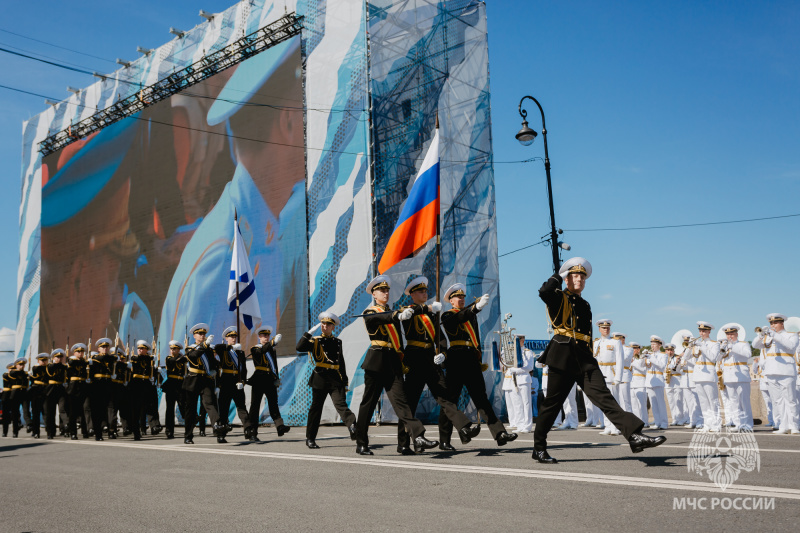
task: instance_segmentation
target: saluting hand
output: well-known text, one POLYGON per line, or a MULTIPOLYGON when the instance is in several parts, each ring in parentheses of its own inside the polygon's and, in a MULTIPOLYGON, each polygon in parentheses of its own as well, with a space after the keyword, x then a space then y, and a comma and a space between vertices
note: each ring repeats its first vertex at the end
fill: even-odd
POLYGON ((276 334, 273 341, 273 345, 277 345, 280 341, 282 339, 282 335, 279 333, 277 334, 276 334))
POLYGON ((311 336, 315 332, 321 328, 321 323, 317 323, 316 325, 311 328, 308 332, 311 336))
POLYGON ((477 310, 481 310, 489 301, 489 295, 487 294, 483 294, 478 301, 475 306, 477 310))

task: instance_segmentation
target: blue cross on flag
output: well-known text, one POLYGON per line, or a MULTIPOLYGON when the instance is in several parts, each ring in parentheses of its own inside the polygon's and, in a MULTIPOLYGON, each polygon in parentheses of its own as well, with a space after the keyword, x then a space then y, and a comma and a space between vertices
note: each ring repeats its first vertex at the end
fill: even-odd
POLYGON ((238 302, 243 321, 246 327, 252 330, 254 319, 260 319, 260 309, 255 289, 254 277, 237 219, 234 219, 234 241, 230 275, 229 289, 227 299, 230 311, 236 310, 237 302, 237 285, 238 287, 238 302))

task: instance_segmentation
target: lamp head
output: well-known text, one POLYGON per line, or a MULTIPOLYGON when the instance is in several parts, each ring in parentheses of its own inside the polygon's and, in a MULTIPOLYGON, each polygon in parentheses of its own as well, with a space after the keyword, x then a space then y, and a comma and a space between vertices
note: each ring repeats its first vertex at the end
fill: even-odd
POLYGON ((529 127, 527 121, 523 120, 521 129, 516 135, 516 139, 524 146, 528 146, 532 144, 537 136, 537 132, 529 127))

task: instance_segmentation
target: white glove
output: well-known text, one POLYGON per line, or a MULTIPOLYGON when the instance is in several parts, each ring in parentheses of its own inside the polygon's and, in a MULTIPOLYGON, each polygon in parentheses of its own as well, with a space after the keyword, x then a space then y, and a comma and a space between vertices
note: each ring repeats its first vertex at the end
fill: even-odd
POLYGON ((233 349, 238 351, 242 350, 242 347, 240 343, 237 343, 232 346, 233 349))
POLYGON ((309 334, 313 335, 313 333, 321 328, 321 323, 317 323, 316 325, 311 328, 308 332, 309 334))
POLYGON ((399 315, 399 319, 402 321, 406 321, 410 319, 413 316, 414 312, 411 308, 405 308, 399 315))
POLYGON ((273 341, 273 345, 277 345, 280 341, 282 339, 282 335, 279 333, 277 334, 276 334, 273 341))
POLYGON ((439 313, 442 309, 442 305, 441 302, 438 302, 434 301, 429 307, 431 311, 435 313, 439 313))
POLYGON ((239 390, 243 390, 244 386, 244 383, 240 382, 237 382, 236 387, 239 390))
POLYGON ((206 338, 206 343, 210 346, 212 346, 214 337, 213 335, 214 334, 210 335, 206 338))
POLYGON ((433 359, 434 363, 438 365, 440 365, 444 362, 446 358, 444 354, 440 353, 436 355, 435 355, 433 359))
POLYGON ((483 294, 478 301, 475 306, 477 310, 481 310, 489 301, 489 295, 487 294, 483 294))

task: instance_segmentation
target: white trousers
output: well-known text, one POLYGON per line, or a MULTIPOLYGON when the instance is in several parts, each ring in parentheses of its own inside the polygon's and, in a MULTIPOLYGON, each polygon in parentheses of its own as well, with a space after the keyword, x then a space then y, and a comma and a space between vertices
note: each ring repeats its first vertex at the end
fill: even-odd
POLYGON ((647 396, 647 393, 645 388, 638 387, 631 389, 632 413, 638 417, 648 426, 647 396))
POLYGON ((668 420, 665 401, 664 388, 662 385, 657 387, 647 387, 647 394, 650 401, 652 413, 653 413, 654 424, 660 428, 665 429, 668 427, 668 420))
POLYGON ((519 432, 530 432, 532 429, 531 383, 522 383, 518 385, 517 390, 510 390, 504 391, 509 420, 509 425, 516 427, 519 432))
POLYGON ((767 423, 774 426, 773 407, 773 403, 769 394, 768 388, 760 389, 762 395, 767 412, 767 423))
POLYGON ((732 382, 726 384, 725 394, 726 394, 731 411, 726 411, 726 419, 732 422, 736 427, 741 428, 752 429, 753 425, 752 409, 750 399, 750 392, 751 386, 750 382, 732 382))
MULTIPOLYGON (((612 395, 619 404, 619 385, 614 386, 610 381, 606 381, 606 385, 612 395)), ((606 430, 616 431, 617 429, 604 413, 603 416, 603 420, 604 426, 606 430)))
POLYGON ((603 416, 601 410, 595 407, 589 399, 587 395, 582 391, 585 406, 586 414, 585 426, 596 425, 601 424, 603 420, 603 416))
POLYGON ((722 403, 722 409, 724 413, 725 426, 735 426, 738 419, 738 410, 736 406, 732 404, 731 395, 728 390, 727 383, 725 383, 726 387, 724 391, 721 391, 722 403))
POLYGON ((700 407, 699 398, 694 387, 689 388, 683 388, 683 393, 686 410, 686 416, 687 424, 697 427, 703 425, 703 416, 700 407))
POLYGON ((677 386, 671 386, 666 388, 666 393, 671 415, 672 416, 673 424, 678 425, 686 424, 686 411, 683 391, 685 390, 677 386))
POLYGON ((798 423, 798 402, 794 376, 786 376, 770 375, 767 384, 770 396, 774 403, 773 414, 775 426, 782 430, 799 430, 798 423))
POLYGON ((719 391, 717 382, 701 382, 695 384, 695 390, 699 399, 700 408, 703 416, 705 428, 714 431, 719 431, 721 428, 721 424, 719 400, 719 391))
POLYGON ((622 408, 626 411, 632 413, 631 395, 631 391, 630 382, 619 383, 619 401, 622 408))
POLYGON ((563 407, 565 418, 563 424, 573 428, 577 428, 579 419, 578 416, 578 412, 576 396, 577 392, 577 386, 575 384, 564 402, 563 407))

